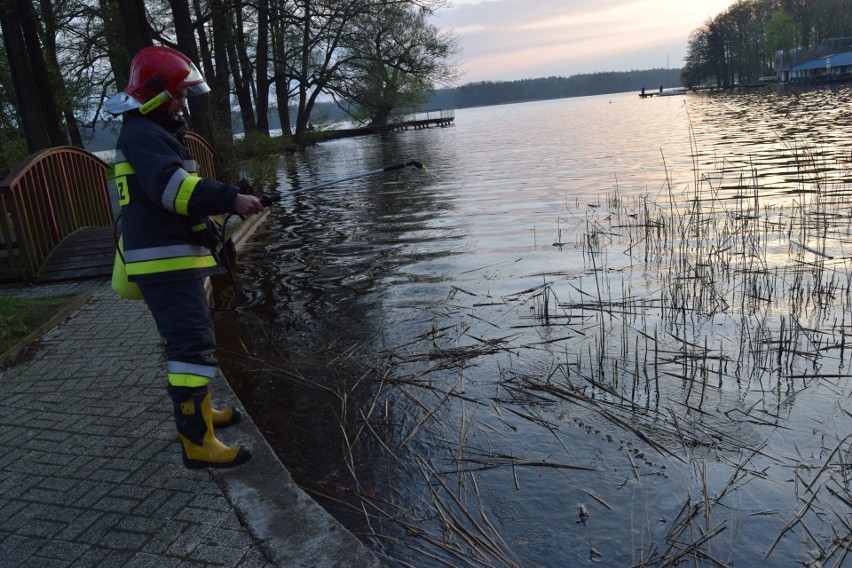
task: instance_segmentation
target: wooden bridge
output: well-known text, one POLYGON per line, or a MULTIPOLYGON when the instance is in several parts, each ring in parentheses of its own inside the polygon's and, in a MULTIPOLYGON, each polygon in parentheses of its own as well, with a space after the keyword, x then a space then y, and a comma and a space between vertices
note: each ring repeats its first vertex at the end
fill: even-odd
MULTIPOLYGON (((111 275, 115 248, 114 223, 117 212, 117 197, 108 176, 109 166, 99 158, 79 148, 64 146, 44 150, 31 155, 17 170, 10 173, 0 184, 0 282, 27 282, 36 283, 97 278, 107 278, 111 275)), ((213 151, 205 141, 196 135, 188 133, 186 141, 202 175, 213 172, 213 151)))

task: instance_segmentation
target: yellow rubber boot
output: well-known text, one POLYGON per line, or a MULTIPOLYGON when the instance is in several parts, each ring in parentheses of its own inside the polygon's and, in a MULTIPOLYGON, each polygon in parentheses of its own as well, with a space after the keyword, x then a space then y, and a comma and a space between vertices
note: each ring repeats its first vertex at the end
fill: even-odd
POLYGON ((240 446, 230 447, 225 445, 214 436, 210 395, 208 387, 176 387, 169 385, 168 390, 172 398, 178 436, 182 444, 183 464, 190 469, 197 469, 210 467, 219 468, 228 468, 238 466, 250 460, 251 454, 249 450, 240 446))
POLYGON ((211 406, 212 423, 215 429, 225 428, 233 425, 239 423, 241 416, 239 410, 233 407, 227 407, 220 410, 211 406))

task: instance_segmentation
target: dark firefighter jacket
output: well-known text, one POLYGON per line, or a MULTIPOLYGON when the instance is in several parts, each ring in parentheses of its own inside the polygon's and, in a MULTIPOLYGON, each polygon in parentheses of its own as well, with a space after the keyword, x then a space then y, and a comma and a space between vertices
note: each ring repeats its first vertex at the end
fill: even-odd
POLYGON ((215 258, 198 236, 206 228, 207 216, 232 212, 238 188, 212 179, 198 177, 194 161, 175 133, 182 124, 159 116, 143 116, 132 110, 124 115, 124 122, 116 144, 116 166, 115 177, 121 208, 121 221, 124 259, 129 280, 133 282, 162 282, 207 276, 220 270, 215 258))

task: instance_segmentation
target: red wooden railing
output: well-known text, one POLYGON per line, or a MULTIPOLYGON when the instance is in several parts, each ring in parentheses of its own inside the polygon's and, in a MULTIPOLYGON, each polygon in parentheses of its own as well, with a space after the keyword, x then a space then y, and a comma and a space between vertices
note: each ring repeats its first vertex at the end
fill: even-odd
POLYGON ((215 153, 211 146, 200 136, 192 132, 187 132, 184 138, 184 142, 190 152, 190 155, 196 160, 198 167, 198 173, 203 177, 215 178, 215 169, 214 165, 215 153))
POLYGON ((10 173, 0 184, 0 280, 34 279, 53 249, 70 235, 85 227, 108 226, 114 222, 105 175, 107 164, 92 154, 75 147, 63 146, 43 150, 31 155, 17 170, 10 173))
MULTIPOLYGON (((85 150, 69 146, 63 146, 43 150, 30 156, 0 183, 0 281, 35 280, 53 250, 71 235, 82 229, 112 225, 114 218, 107 178, 108 164, 85 150)), ((215 153, 207 142, 196 134, 188 133, 184 140, 198 166, 198 172, 203 176, 213 176, 215 153)))

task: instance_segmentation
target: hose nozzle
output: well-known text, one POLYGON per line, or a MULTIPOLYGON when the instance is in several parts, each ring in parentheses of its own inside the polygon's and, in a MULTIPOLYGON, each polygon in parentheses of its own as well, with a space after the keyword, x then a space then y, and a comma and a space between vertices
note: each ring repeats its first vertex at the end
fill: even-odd
POLYGON ((417 161, 413 160, 406 162, 405 166, 411 166, 423 171, 427 171, 427 169, 425 165, 417 161))

